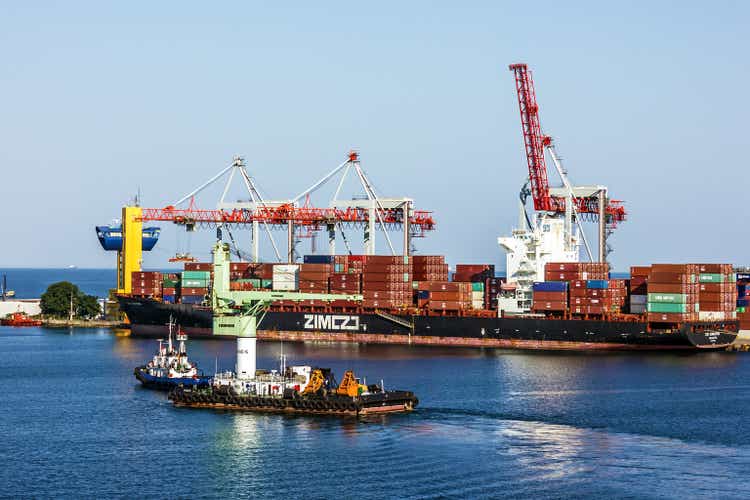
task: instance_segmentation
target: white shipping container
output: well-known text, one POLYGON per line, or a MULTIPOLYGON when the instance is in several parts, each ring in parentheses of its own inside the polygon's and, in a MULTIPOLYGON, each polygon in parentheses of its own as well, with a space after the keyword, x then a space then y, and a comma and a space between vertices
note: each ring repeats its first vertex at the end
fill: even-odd
POLYGON ((475 309, 483 309, 484 305, 484 304, 483 300, 472 300, 472 308, 475 309))
POLYGON ((272 277, 273 280, 278 281, 296 281, 299 279, 298 274, 286 273, 274 273, 272 277))
POLYGON ((723 320, 728 319, 728 313, 719 311, 698 311, 699 321, 719 321, 723 320))
POLYGON ((273 274, 280 273, 298 273, 299 269, 299 265, 293 264, 273 264, 273 274))
POLYGON ((634 305, 645 305, 647 302, 647 295, 631 295, 630 298, 630 302, 631 306, 634 305))
POLYGON ((483 301, 484 299, 484 292, 482 291, 472 291, 472 300, 478 300, 483 301))
POLYGON ((294 291, 298 289, 298 285, 294 282, 280 281, 273 281, 272 285, 273 291, 294 291))

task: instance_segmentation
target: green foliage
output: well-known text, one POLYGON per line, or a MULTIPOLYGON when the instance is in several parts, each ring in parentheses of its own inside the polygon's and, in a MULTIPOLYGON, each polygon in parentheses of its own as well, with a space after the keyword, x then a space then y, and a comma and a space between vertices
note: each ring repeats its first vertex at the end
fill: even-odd
POLYGON ((90 319, 98 316, 101 312, 100 306, 95 296, 81 294, 79 297, 79 303, 76 310, 78 317, 90 319))
POLYGON ((68 317, 70 312, 72 300, 72 308, 74 312, 74 317, 79 318, 91 318, 96 316, 101 312, 96 297, 89 295, 83 294, 77 286, 67 281, 51 284, 41 298, 40 306, 43 314, 58 317, 68 317))

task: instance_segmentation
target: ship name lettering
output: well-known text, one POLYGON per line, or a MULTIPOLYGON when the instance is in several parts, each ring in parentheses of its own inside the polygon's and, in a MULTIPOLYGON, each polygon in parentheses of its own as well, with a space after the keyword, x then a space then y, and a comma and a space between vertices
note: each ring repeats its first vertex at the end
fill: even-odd
POLYGON ((308 329, 336 330, 359 331, 359 317, 355 315, 341 315, 319 314, 305 314, 304 317, 305 320, 303 328, 308 329))

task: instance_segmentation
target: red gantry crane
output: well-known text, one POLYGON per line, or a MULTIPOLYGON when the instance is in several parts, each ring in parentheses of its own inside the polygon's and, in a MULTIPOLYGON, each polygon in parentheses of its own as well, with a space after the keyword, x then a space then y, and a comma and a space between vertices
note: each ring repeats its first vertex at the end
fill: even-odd
MULTIPOLYGON (((171 205, 161 208, 142 208, 139 222, 162 221, 185 226, 189 230, 199 227, 235 226, 252 228, 253 232, 253 258, 257 259, 258 226, 263 225, 270 235, 270 229, 288 229, 288 244, 287 261, 293 262, 295 228, 300 227, 312 231, 328 229, 331 240, 330 251, 334 253, 335 230, 347 228, 365 228, 365 253, 374 254, 374 233, 376 224, 382 229, 392 254, 397 254, 385 230, 404 230, 403 254, 409 254, 409 238, 423 236, 436 226, 431 212, 413 209, 413 200, 406 198, 390 199, 377 196, 369 180, 360 167, 358 153, 352 150, 348 155, 347 160, 311 187, 293 199, 280 201, 263 200, 247 172, 242 158, 236 158, 232 164, 190 193, 171 205), (337 200, 344 178, 328 208, 309 207, 309 195, 343 170, 345 177, 350 168, 354 170, 366 192, 366 200, 337 200), (229 172, 229 177, 217 209, 199 209, 194 206, 194 196, 229 172), (236 171, 240 175, 251 198, 248 202, 229 203, 224 201, 236 171), (188 199, 190 203, 187 208, 177 208, 188 199), (302 199, 306 200, 304 205, 298 204, 302 199)), ((277 247, 271 238, 278 259, 283 260, 277 247)))
MULTIPOLYGON (((552 138, 542 133, 539 117, 539 107, 537 103, 532 75, 526 63, 510 64, 509 69, 514 73, 519 106, 522 130, 529 173, 529 183, 535 211, 568 217, 566 228, 570 236, 573 218, 579 225, 582 219, 599 222, 599 261, 605 261, 608 251, 606 241, 608 234, 627 217, 621 201, 608 199, 606 186, 572 186, 556 152, 552 138), (549 151, 554 164, 561 178, 563 186, 559 188, 549 186, 545 156, 545 150, 549 151)), ((585 234, 581 227, 581 234, 589 256, 593 260, 591 251, 585 239, 585 234)))

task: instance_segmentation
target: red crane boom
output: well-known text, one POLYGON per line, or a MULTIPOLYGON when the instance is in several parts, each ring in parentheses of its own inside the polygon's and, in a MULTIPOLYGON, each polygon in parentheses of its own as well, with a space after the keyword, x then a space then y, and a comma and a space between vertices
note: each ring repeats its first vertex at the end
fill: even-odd
MULTIPOLYGON (((550 195, 550 191, 545 160, 545 148, 552 146, 552 138, 542 134, 539 118, 539 107, 537 103, 532 75, 526 63, 510 64, 509 69, 514 73, 527 161, 532 195, 535 210, 557 213, 565 213, 566 201, 564 197, 550 195)), ((598 200, 596 196, 590 197, 574 197, 573 202, 577 212, 592 220, 598 220, 598 200)), ((604 210, 607 224, 613 226, 626 219, 626 212, 621 200, 608 200, 604 210)))
POLYGON ((544 152, 544 142, 546 138, 542 136, 538 113, 539 109, 537 103, 531 73, 528 69, 526 64, 514 64, 509 66, 510 70, 514 72, 523 134, 533 201, 535 210, 540 211, 552 211, 544 152))

